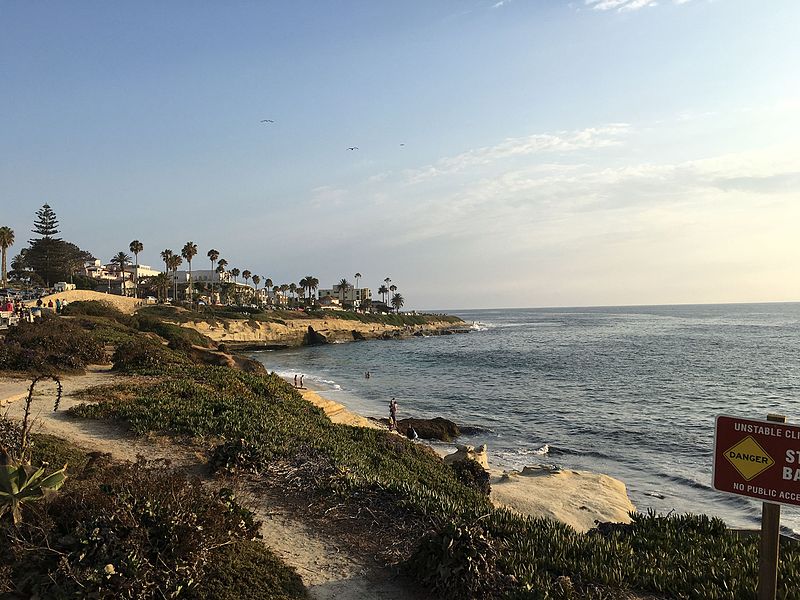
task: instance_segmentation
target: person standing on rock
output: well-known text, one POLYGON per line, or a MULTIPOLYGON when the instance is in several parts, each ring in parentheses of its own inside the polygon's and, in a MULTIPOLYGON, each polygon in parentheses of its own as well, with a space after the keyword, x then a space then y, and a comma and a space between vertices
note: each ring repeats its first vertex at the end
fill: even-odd
POLYGON ((389 411, 390 415, 389 424, 389 430, 392 431, 397 429, 397 403, 395 399, 396 398, 392 398, 389 404, 389 411))

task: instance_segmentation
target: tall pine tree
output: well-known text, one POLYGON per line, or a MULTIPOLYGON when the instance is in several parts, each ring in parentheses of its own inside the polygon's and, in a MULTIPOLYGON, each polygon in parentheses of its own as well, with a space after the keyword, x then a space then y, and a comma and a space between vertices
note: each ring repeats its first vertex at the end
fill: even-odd
POLYGON ((65 241, 55 236, 59 233, 59 223, 55 213, 48 204, 44 204, 37 212, 32 232, 41 237, 35 237, 29 241, 30 247, 23 253, 25 265, 44 281, 48 288, 52 283, 62 280, 66 281, 77 271, 82 267, 85 261, 94 259, 90 253, 82 251, 74 244, 65 241))
MULTIPOLYGON (((59 232, 58 227, 59 223, 55 213, 48 204, 44 204, 36 213, 36 217, 32 232, 41 236, 41 239, 60 239, 54 237, 59 232)), ((31 244, 36 240, 30 240, 31 244)))

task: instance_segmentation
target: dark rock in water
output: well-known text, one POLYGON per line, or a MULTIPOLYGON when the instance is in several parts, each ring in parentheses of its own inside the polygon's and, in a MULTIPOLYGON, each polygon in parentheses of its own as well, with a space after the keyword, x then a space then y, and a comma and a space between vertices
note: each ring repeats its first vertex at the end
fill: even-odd
POLYGON ((461 435, 465 435, 469 436, 494 433, 494 431, 490 428, 477 425, 462 425, 460 427, 461 435))
POLYGON ((352 330, 352 336, 354 341, 363 341, 366 339, 362 333, 356 330, 352 330))
POLYGON ((328 344, 328 341, 325 335, 315 331, 309 324, 307 333, 304 341, 305 345, 311 345, 309 346, 328 344))
POLYGON ((461 433, 458 426, 453 422, 440 417, 432 419, 416 419, 412 418, 404 419, 398 421, 398 431, 406 436, 409 427, 413 427, 416 431, 419 437, 423 439, 433 439, 448 442, 458 437, 461 433))
POLYGON ((425 334, 421 331, 417 331, 412 335, 415 337, 424 337, 425 334))

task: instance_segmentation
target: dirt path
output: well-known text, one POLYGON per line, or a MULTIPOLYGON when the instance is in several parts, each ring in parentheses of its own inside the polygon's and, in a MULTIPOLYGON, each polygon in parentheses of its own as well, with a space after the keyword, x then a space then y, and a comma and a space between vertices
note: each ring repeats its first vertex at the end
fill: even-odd
MULTIPOLYGON (((260 500, 258 494, 250 493, 246 502, 263 523, 261 530, 265 544, 300 574, 312 597, 318 600, 412 600, 417 597, 410 594, 399 585, 377 574, 371 566, 353 556, 346 548, 337 547, 333 541, 316 534, 282 508, 260 500)), ((36 418, 33 431, 55 435, 87 450, 109 453, 116 459, 134 461, 139 454, 151 459, 164 458, 194 474, 203 473, 204 458, 195 454, 188 448, 181 450, 174 445, 161 444, 156 440, 134 437, 110 423, 72 418, 65 411, 82 401, 72 395, 91 386, 108 385, 120 380, 120 376, 112 374, 107 366, 92 366, 85 375, 63 378, 64 395, 58 412, 51 411, 56 387, 53 382, 41 382, 37 387, 32 413, 36 418)), ((0 413, 14 419, 22 419, 29 381, 2 377, 0 381, 0 413)))

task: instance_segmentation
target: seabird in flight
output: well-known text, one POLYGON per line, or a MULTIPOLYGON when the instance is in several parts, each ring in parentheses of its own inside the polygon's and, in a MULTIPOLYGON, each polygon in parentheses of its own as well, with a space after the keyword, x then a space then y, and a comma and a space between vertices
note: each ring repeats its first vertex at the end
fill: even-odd
POLYGON ((351 147, 348 147, 347 150, 354 151, 354 150, 358 150, 359 148, 355 146, 351 147))
POLYGON ((264 119, 266 120, 261 120, 261 123, 274 123, 274 120, 270 119, 264 119))

